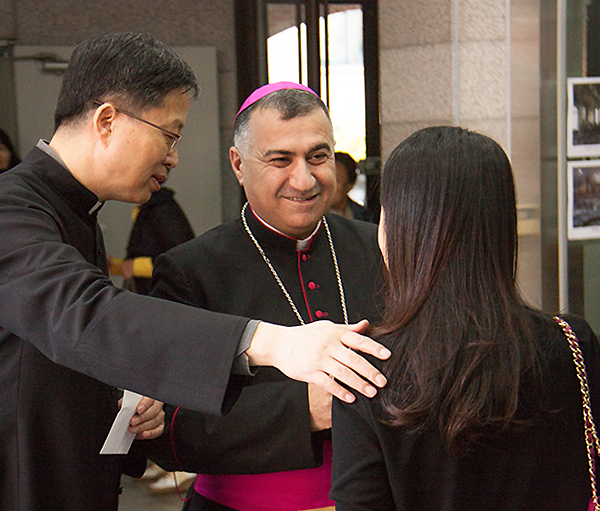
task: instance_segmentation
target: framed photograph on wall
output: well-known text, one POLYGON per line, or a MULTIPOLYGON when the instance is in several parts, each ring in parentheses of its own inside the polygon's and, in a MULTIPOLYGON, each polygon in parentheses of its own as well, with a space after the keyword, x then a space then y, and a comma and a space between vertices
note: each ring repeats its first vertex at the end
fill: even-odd
POLYGON ((568 239, 575 240, 600 238, 600 159, 568 162, 568 239))
POLYGON ((586 157, 600 157, 600 77, 588 78, 568 78, 568 85, 567 89, 568 95, 567 138, 567 154, 569 158, 586 157))

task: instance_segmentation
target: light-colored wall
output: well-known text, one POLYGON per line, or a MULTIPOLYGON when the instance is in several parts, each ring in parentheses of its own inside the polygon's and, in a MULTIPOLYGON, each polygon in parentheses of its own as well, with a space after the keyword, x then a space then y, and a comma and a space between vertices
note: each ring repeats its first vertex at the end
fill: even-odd
POLYGON ((239 211, 239 186, 229 167, 228 151, 233 135, 232 122, 238 107, 237 98, 233 0, 197 0, 193 2, 177 0, 107 0, 100 3, 89 0, 0 0, 0 39, 15 39, 17 45, 30 46, 72 46, 92 35, 110 31, 138 31, 151 33, 170 46, 192 47, 196 46, 215 47, 217 51, 218 85, 222 184, 222 217, 226 218, 239 211))
POLYGON ((518 281, 525 298, 538 307, 542 308, 542 241, 540 227, 541 190, 540 139, 540 0, 510 0, 511 49, 510 54, 511 95, 511 159, 515 175, 520 226, 518 281))
POLYGON ((503 146, 512 161, 517 189, 520 223, 519 285, 527 300, 537 306, 541 305, 539 213, 540 194, 539 149, 539 9, 538 0, 380 0, 381 123, 382 131, 382 154, 384 161, 396 145, 413 132, 423 127, 443 124, 458 125, 489 135, 503 146))
POLYGON ((423 127, 438 124, 452 124, 453 101, 452 56, 451 39, 452 41, 451 0, 381 0, 379 4, 380 59, 382 155, 384 162, 395 146, 413 132, 423 127))

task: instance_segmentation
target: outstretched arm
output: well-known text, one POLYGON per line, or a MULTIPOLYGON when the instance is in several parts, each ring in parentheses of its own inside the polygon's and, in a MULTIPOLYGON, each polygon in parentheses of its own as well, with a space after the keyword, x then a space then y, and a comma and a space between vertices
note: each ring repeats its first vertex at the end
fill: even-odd
MULTIPOLYGON (((389 350, 371 339, 360 334, 368 327, 366 319, 354 325, 341 325, 322 320, 304 326, 286 327, 264 322, 259 323, 253 335, 250 345, 245 352, 252 366, 274 366, 292 379, 316 384, 342 400, 352 402, 355 398, 350 392, 335 382, 334 378, 370 398, 378 391, 369 381, 379 387, 384 386, 386 381, 383 375, 353 350, 361 351, 382 359, 390 357, 389 350)), ((188 260, 183 266, 179 260, 184 257, 181 250, 176 249, 160 256, 156 262, 153 280, 153 296, 175 301, 202 308, 211 308, 211 304, 207 302, 202 283, 188 260)))

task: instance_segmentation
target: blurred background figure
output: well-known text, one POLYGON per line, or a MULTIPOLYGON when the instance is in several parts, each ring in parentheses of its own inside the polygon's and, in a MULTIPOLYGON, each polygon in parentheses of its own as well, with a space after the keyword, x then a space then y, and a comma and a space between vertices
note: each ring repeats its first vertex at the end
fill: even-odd
POLYGON ((160 190, 154 192, 146 203, 137 205, 133 212, 133 225, 128 244, 125 260, 113 257, 109 258, 111 275, 123 275, 125 282, 123 286, 140 294, 148 295, 150 291, 154 260, 162 253, 194 237, 194 232, 184 212, 174 197, 175 192, 171 189, 163 186, 160 190))
POLYGON ((357 175, 357 165, 355 160, 350 154, 343 152, 335 152, 336 174, 336 188, 330 211, 348 218, 361 220, 369 222, 373 222, 374 216, 371 210, 351 199, 348 195, 356 183, 357 175))
POLYGON ((10 169, 20 163, 21 161, 17 154, 12 142, 9 136, 5 131, 0 128, 0 173, 10 169))

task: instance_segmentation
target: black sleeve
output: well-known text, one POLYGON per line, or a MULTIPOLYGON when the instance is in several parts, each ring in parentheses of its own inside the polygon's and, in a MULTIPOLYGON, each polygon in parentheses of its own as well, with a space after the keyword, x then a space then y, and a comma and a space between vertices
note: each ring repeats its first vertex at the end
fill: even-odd
POLYGON ((148 456, 167 470, 183 470, 199 473, 226 474, 246 474, 265 473, 312 468, 320 464, 322 459, 314 460, 308 416, 293 398, 300 397, 300 402, 308 405, 304 396, 299 396, 299 392, 306 392, 305 388, 298 389, 297 382, 283 381, 273 383, 253 385, 245 388, 240 399, 226 417, 220 418, 166 405, 166 422, 167 428, 161 438, 147 442, 148 456))
POLYGON ((336 511, 357 511, 361 510, 378 511, 387 511, 395 509, 382 449, 375 428, 375 420, 369 412, 369 400, 358 395, 354 404, 343 403, 334 397, 332 414, 333 422, 333 458, 331 499, 335 501, 336 511))
POLYGON ((5 335, 14 335, 29 342, 52 361, 113 386, 127 389, 161 400, 216 414, 231 406, 241 389, 242 382, 230 374, 232 362, 248 319, 219 314, 149 297, 137 295, 115 287, 97 267, 86 261, 77 249, 63 241, 58 223, 49 207, 33 194, 29 197, 4 194, 0 199, 0 296, 1 338, 5 335))
POLYGON ((122 468, 122 473, 135 478, 140 478, 144 474, 147 464, 147 458, 142 445, 146 440, 135 440, 126 456, 123 457, 122 468))

